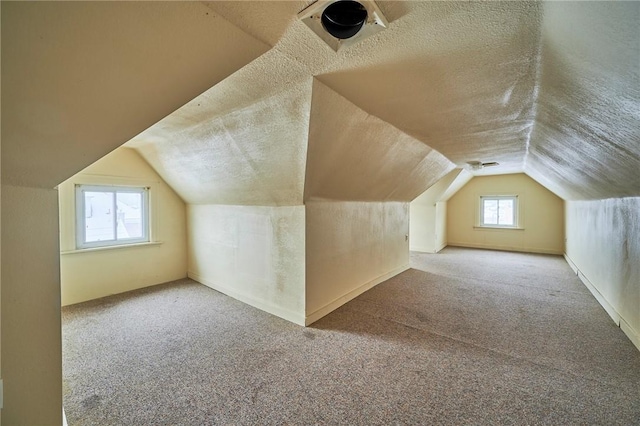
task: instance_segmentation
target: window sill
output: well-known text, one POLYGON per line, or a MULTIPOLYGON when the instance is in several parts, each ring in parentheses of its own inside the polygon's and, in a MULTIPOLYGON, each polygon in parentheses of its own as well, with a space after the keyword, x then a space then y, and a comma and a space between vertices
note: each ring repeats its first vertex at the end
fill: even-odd
POLYGON ((103 251, 110 250, 118 250, 123 249, 143 247, 150 246, 158 246, 164 243, 161 241, 155 241, 153 242, 148 242, 132 244, 115 245, 109 246, 99 247, 61 251, 60 254, 63 255, 82 253, 103 251))
POLYGON ((474 226, 473 228, 477 230, 507 230, 524 231, 525 229, 526 228, 518 227, 509 227, 489 226, 474 226))

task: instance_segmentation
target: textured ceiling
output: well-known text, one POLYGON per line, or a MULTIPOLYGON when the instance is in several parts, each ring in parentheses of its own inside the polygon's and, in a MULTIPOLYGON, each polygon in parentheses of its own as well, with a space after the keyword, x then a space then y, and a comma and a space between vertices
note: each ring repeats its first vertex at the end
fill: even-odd
POLYGON ((258 39, 274 45, 271 50, 130 141, 188 203, 252 204, 283 205, 310 199, 359 200, 412 200, 455 166, 470 160, 501 161, 499 172, 522 171, 527 142, 531 127, 536 75, 540 7, 533 4, 475 6, 464 3, 381 2, 380 7, 391 22, 389 29, 348 49, 334 52, 295 17, 309 2, 209 2, 207 6, 258 39), (307 87, 312 76, 324 83, 314 82, 310 118, 300 110, 271 105, 274 96, 295 86, 307 87), (246 152, 224 148, 230 141, 262 152, 251 173, 244 167, 246 152), (305 174, 299 174, 299 163, 289 161, 291 147, 301 153, 309 147, 305 174), (220 122, 241 120, 245 116, 246 126, 220 126, 220 122), (268 190, 264 187, 265 177, 274 177, 268 190), (302 129, 307 124, 309 137, 302 129))
POLYGON ((535 126, 525 172, 565 199, 583 199, 640 196, 640 2, 598 2, 568 3, 545 3, 542 45, 543 61, 535 126))
POLYGON ((319 75, 320 80, 364 109, 433 147, 459 166, 472 160, 501 162, 500 172, 522 170, 526 147, 533 124, 541 11, 540 4, 531 2, 493 2, 487 3, 411 2, 409 14, 393 24, 373 55, 373 63, 354 62, 353 66, 319 75))
POLYGON ((317 80, 313 87, 313 97, 310 122, 308 151, 306 171, 305 201, 311 200, 396 201, 411 201, 443 176, 455 166, 441 154, 417 140, 403 133, 380 119, 365 112, 317 80))
POLYGON ((262 205, 300 205, 302 200, 311 96, 311 80, 237 109, 228 110, 218 116, 211 113, 218 105, 208 104, 204 101, 220 90, 224 91, 226 83, 211 89, 206 95, 191 102, 140 135, 127 145, 137 149, 175 191, 187 202, 193 204, 262 205))
POLYGON ((300 201, 304 181, 304 199, 367 200, 411 200, 454 167, 465 167, 467 160, 498 161, 500 166, 472 172, 476 175, 526 172, 564 198, 600 198, 640 194, 638 125, 640 69, 638 4, 606 4, 518 2, 378 2, 391 24, 387 30, 350 48, 334 52, 295 18, 310 2, 284 2, 210 2, 205 5, 252 36, 273 46, 271 50, 193 101, 201 108, 179 111, 131 142, 173 184, 188 202, 281 204, 300 201), (235 151, 216 149, 217 142, 224 145, 227 138, 247 146, 264 145, 271 147, 261 162, 253 164, 261 171, 248 178, 242 168, 227 169, 233 178, 226 180, 213 173, 214 165, 240 164, 235 151), (305 116, 302 110, 270 107, 274 95, 298 85, 312 90, 311 112, 305 116), (226 129, 224 138, 214 131, 229 113, 238 120, 243 116, 256 127, 226 129), (271 161, 265 157, 289 158, 292 145, 298 154, 308 148, 305 173, 300 174, 300 163, 271 161), (248 186, 243 196, 231 196, 242 188, 234 182, 238 179, 248 186), (201 153, 189 157, 194 170, 186 170, 185 152, 201 153), (257 183, 276 175, 267 191, 257 183), (289 195, 282 197, 273 195, 279 185, 289 195), (212 137, 206 144, 192 132, 212 137), (282 137, 288 127, 291 132, 285 144, 282 137), (213 190, 212 181, 227 189, 213 190), (199 152, 205 145, 214 155, 199 152), (197 165, 197 156, 210 165, 197 165), (250 118, 260 110, 260 121, 250 118), (308 137, 304 136, 303 126, 308 124, 308 137))
POLYGON ((415 196, 452 167, 464 167, 469 160, 497 161, 502 164, 473 174, 525 172, 566 199, 640 196, 640 2, 377 2, 391 23, 388 29, 347 49, 334 52, 295 17, 310 1, 206 2, 202 3, 2 3, 2 36, 3 182, 51 187, 99 157, 138 132, 130 142, 189 203, 289 205, 303 202, 305 198, 404 199, 415 196), (415 165, 427 157, 436 159, 423 169, 415 165), (397 190, 391 190, 400 175, 406 176, 397 190), (338 189, 337 176, 349 182, 338 189))
POLYGON ((269 47, 219 16, 201 3, 145 2, 1 2, 2 14, 2 183, 51 188, 103 156, 266 51, 269 47))

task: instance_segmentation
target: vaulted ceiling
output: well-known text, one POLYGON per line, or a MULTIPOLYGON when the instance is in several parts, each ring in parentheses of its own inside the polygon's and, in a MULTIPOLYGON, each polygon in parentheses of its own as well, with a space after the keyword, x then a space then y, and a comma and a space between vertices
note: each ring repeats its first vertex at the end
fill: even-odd
POLYGON ((2 5, 3 105, 12 104, 9 128, 2 127, 3 176, 16 184, 54 185, 127 140, 187 202, 201 204, 291 205, 314 199, 355 200, 411 200, 453 169, 473 160, 500 162, 499 166, 472 172, 478 174, 524 172, 567 200, 640 196, 640 3, 452 2, 378 1, 390 24, 388 29, 349 48, 333 51, 296 18, 311 1, 218 1, 204 3, 143 3, 2 5), (48 166, 46 179, 31 178, 33 171, 53 158, 68 166, 48 166), (44 150, 21 149, 21 139, 39 140, 44 150), (19 168, 26 155, 37 157, 32 171, 19 168), (75 161, 59 158, 55 146, 65 147, 75 161))

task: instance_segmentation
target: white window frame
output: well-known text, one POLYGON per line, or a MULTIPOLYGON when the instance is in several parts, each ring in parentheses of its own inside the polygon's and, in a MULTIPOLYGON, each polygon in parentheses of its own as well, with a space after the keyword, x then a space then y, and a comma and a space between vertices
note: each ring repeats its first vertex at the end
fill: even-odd
MULTIPOLYGON (((124 186, 75 184, 75 194, 76 204, 75 208, 76 230, 76 250, 87 249, 102 247, 107 247, 124 246, 150 242, 150 207, 149 196, 150 188, 147 186, 124 186), (85 240, 86 236, 85 231, 86 228, 85 192, 105 192, 114 194, 114 219, 117 220, 117 206, 116 208, 117 193, 138 193, 142 194, 142 236, 135 238, 117 239, 117 233, 117 229, 113 229, 116 239, 87 242, 85 240)), ((118 227, 115 220, 114 227, 118 227)))
POLYGON ((518 197, 517 195, 481 195, 479 203, 479 226, 483 228, 492 228, 515 229, 519 229, 519 216, 518 212, 519 208, 518 197), (484 200, 513 200, 513 225, 486 224, 484 220, 484 200))

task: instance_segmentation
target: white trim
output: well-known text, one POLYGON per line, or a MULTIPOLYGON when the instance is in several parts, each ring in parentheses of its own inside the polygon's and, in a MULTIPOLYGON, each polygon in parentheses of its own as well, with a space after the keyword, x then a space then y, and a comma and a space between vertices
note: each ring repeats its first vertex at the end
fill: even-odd
POLYGON ((128 185, 107 185, 85 184, 75 183, 75 218, 76 242, 75 246, 76 250, 92 249, 95 248, 138 244, 139 243, 146 243, 151 241, 150 222, 150 186, 128 185), (112 223, 114 232, 113 239, 87 242, 85 239, 86 217, 85 192, 108 193, 113 194, 113 219, 112 223), (118 193, 129 193, 140 194, 141 198, 141 220, 142 236, 133 238, 118 239, 117 234, 117 217, 118 213, 117 202, 118 193))
POLYGON ((91 248, 79 249, 65 251, 61 251, 60 254, 63 255, 83 253, 89 253, 98 251, 117 250, 134 248, 152 246, 158 246, 164 243, 163 241, 152 241, 150 242, 146 242, 131 244, 123 244, 107 246, 95 247, 91 248))
POLYGON ((616 325, 620 326, 620 320, 621 318, 619 314, 615 309, 605 298, 583 273, 578 269, 577 276, 582 282, 589 290, 596 299, 609 315, 616 324, 616 325))
POLYGON ((565 252, 563 255, 570 267, 577 276, 578 270, 578 268, 568 256, 565 252))
POLYGON ((381 283, 409 269, 411 267, 407 264, 391 271, 379 277, 369 281, 339 297, 333 301, 318 309, 312 313, 306 316, 305 325, 309 325, 315 322, 368 290, 381 283))
POLYGON ((566 253, 564 253, 564 257, 570 267, 599 303, 612 319, 616 325, 618 325, 625 334, 638 350, 640 350, 640 333, 633 328, 616 310, 606 299, 590 281, 579 269, 566 253))
POLYGON ((506 226, 492 226, 487 225, 485 226, 473 226, 474 230, 486 230, 501 231, 506 230, 508 231, 512 230, 519 231, 523 231, 526 229, 522 227, 506 226))
MULTIPOLYGON (((518 195, 510 194, 508 195, 480 195, 479 202, 479 208, 478 223, 477 227, 495 228, 504 229, 518 229, 520 224, 519 221, 519 200, 518 195), (513 221, 513 225, 485 224, 484 221, 484 200, 495 200, 499 202, 501 200, 513 200, 513 210, 512 215, 513 221)), ((499 220, 499 212, 498 216, 497 220, 499 220)))
POLYGON ((444 243, 440 246, 440 247, 435 250, 435 253, 437 253, 444 249, 444 248, 448 246, 448 243, 446 242, 444 243))
POLYGON ((575 272, 577 276, 592 294, 609 315, 616 324, 616 325, 620 326, 621 316, 616 310, 606 299, 599 291, 593 283, 582 273, 574 262, 570 259, 566 253, 564 253, 564 257, 571 269, 575 272))
POLYGON ((73 177, 73 184, 91 185, 122 186, 129 186, 140 187, 156 185, 162 183, 160 180, 141 177, 136 177, 118 176, 99 174, 82 173, 73 177))
POLYGON ((620 326, 622 330, 636 347, 639 351, 640 349, 640 333, 632 328, 630 324, 629 324, 622 318, 621 317, 620 326))
POLYGON ((448 246, 484 249, 493 250, 508 251, 528 253, 544 254, 557 255, 562 255, 563 253, 561 250, 532 248, 528 247, 504 246, 499 246, 483 244, 469 243, 452 242, 448 242, 448 246))
POLYGON ((409 250, 412 251, 426 253, 434 253, 434 250, 429 248, 427 248, 424 246, 410 246, 409 250))
POLYGON ((301 326, 305 326, 304 314, 292 311, 269 302, 255 298, 243 292, 238 291, 206 279, 191 271, 187 271, 187 276, 192 279, 204 285, 242 302, 261 310, 301 326))

